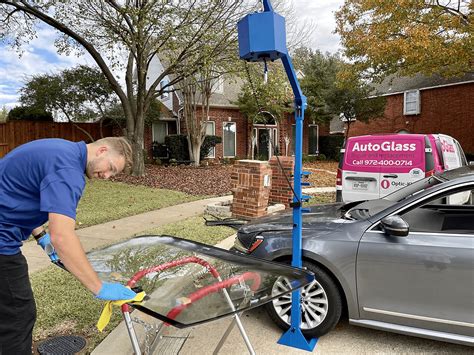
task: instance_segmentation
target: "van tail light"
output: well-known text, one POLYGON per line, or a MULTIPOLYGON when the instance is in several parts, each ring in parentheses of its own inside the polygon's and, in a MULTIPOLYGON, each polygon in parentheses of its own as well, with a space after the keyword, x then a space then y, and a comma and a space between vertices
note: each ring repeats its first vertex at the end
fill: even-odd
POLYGON ((434 169, 432 170, 426 171, 425 173, 425 177, 429 177, 433 175, 434 175, 435 171, 434 169))
POLYGON ((336 186, 342 186, 342 169, 338 168, 337 170, 336 181, 336 186))

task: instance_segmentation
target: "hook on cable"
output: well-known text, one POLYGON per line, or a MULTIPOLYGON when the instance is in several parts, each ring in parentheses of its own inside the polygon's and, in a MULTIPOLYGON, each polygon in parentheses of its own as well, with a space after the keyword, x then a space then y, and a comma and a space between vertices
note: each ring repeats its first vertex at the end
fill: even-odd
POLYGON ((264 83, 266 86, 268 79, 268 68, 267 63, 265 57, 264 60, 264 83))

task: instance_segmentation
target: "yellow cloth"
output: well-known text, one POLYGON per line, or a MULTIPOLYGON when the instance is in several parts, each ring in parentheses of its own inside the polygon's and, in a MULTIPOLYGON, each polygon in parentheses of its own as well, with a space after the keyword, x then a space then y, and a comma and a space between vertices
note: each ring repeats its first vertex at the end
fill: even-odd
POLYGON ((126 300, 110 301, 106 302, 96 326, 101 333, 109 322, 112 314, 112 310, 113 306, 121 306, 127 303, 135 303, 143 301, 146 294, 143 291, 138 293, 133 299, 126 300))

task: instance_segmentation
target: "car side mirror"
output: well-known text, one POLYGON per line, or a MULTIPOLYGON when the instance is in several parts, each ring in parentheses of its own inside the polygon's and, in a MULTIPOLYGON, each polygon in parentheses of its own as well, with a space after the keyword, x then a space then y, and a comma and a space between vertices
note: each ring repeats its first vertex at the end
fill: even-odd
POLYGON ((409 233, 409 224, 398 215, 395 215, 386 217, 381 220, 381 226, 383 231, 387 234, 391 236, 402 237, 406 237, 409 233))

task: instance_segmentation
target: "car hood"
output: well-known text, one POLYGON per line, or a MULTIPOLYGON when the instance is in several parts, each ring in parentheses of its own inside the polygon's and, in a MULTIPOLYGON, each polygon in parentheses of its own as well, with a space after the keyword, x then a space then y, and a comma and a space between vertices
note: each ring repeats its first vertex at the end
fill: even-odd
MULTIPOLYGON (((342 222, 340 209, 343 203, 335 203, 333 204, 327 204, 323 205, 309 206, 311 212, 307 213, 303 213, 303 234, 305 229, 332 230, 333 230, 341 223, 336 223, 338 220, 342 222)), ((271 232, 292 230, 293 224, 293 219, 292 210, 285 210, 256 220, 244 226, 239 229, 239 234, 253 234, 257 232, 271 232)))

